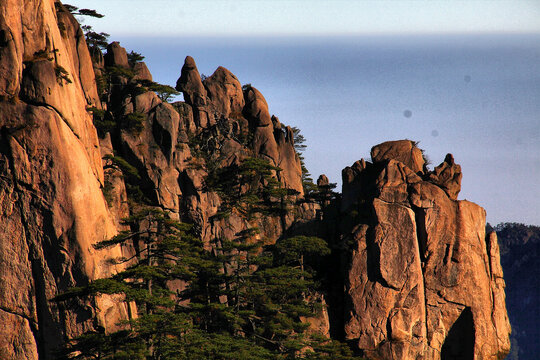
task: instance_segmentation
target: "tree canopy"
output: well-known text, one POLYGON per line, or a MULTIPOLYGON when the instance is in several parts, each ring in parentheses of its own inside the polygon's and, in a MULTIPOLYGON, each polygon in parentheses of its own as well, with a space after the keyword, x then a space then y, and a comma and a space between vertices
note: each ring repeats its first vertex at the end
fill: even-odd
MULTIPOLYGON (((321 261, 330 251, 325 241, 319 238, 304 236, 284 236, 275 243, 263 241, 259 228, 250 224, 231 238, 218 237, 212 240, 209 250, 192 230, 191 226, 171 219, 166 212, 157 208, 141 206, 138 212, 123 221, 131 229, 95 245, 97 250, 114 246, 123 246, 132 250, 129 256, 110 260, 114 263, 124 265, 125 269, 108 278, 95 280, 85 287, 71 289, 57 297, 57 301, 63 301, 72 297, 85 297, 103 294, 120 294, 126 304, 136 304, 137 316, 126 320, 123 329, 114 333, 90 332, 70 341, 62 353, 63 358, 92 359, 350 359, 355 358, 348 346, 317 334, 309 329, 309 318, 320 316, 322 308, 317 271, 321 261)), ((216 183, 214 189, 224 197, 224 208, 240 215, 249 224, 258 216, 275 216, 275 210, 286 211, 278 200, 287 196, 272 179, 274 173, 280 170, 260 158, 247 158, 240 165, 227 169, 228 183, 216 183)), ((111 165, 129 173, 129 167, 111 158, 111 165)))

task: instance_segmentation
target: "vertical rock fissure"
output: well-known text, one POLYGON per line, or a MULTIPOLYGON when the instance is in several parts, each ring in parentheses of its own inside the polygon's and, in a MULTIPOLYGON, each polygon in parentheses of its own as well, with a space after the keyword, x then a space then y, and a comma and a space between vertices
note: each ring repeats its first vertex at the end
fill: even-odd
POLYGON ((427 337, 428 331, 427 332, 428 317, 428 301, 426 293, 426 282, 425 271, 426 253, 428 237, 427 233, 426 218, 426 210, 422 208, 411 205, 411 207, 414 213, 416 226, 416 235, 418 244, 419 258, 421 262, 422 280, 424 303, 424 319, 423 323, 424 328, 424 332, 427 337))
MULTIPOLYGON (((34 271, 34 255, 36 251, 33 239, 30 238, 31 232, 25 215, 24 208, 21 197, 23 190, 19 187, 15 169, 14 159, 9 141, 12 136, 8 132, 6 128, 3 127, 0 139, 2 139, 1 143, 6 145, 0 148, 0 152, 4 152, 8 160, 14 192, 18 193, 15 203, 19 210, 24 233, 24 239, 29 249, 28 258, 31 265, 31 270, 36 304, 37 326, 31 326, 31 330, 34 337, 37 348, 39 359, 45 359, 45 343, 42 328, 43 330, 43 325, 40 307, 42 301, 39 301, 37 285, 40 280, 35 276, 39 276, 40 273, 34 271)), ((45 303, 46 305, 46 299, 44 299, 45 303)))
POLYGON ((414 213, 416 226, 417 238, 419 250, 419 255, 422 266, 422 271, 424 271, 424 264, 426 260, 425 256, 427 247, 427 242, 428 238, 426 226, 426 210, 422 208, 417 207, 413 205, 411 206, 414 213))
POLYGON ((486 230, 486 232, 484 238, 484 244, 486 248, 487 257, 487 265, 489 273, 490 278, 493 282, 494 280, 492 265, 491 258, 492 260, 491 245, 491 238, 490 240, 489 235, 486 230))

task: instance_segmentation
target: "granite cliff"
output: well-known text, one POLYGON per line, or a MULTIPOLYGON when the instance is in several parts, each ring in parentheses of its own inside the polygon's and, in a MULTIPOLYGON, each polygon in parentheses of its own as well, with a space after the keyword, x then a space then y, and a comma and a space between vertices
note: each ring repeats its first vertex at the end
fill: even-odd
POLYGON ((343 193, 342 212, 348 216, 345 239, 351 246, 345 267, 346 307, 345 334, 371 357, 384 359, 397 358, 426 358, 473 359, 504 358, 509 348, 508 333, 510 329, 504 301, 504 284, 496 233, 485 234, 485 211, 477 205, 465 200, 456 200, 460 189, 461 170, 450 154, 432 171, 426 171, 421 151, 410 141, 385 142, 371 149, 372 163, 361 161, 343 170, 343 193))
MULTIPOLYGON (((496 235, 485 231, 485 210, 473 203, 458 199, 462 172, 450 154, 432 171, 428 170, 416 143, 406 140, 383 143, 372 148, 371 162, 361 160, 343 170, 342 195, 314 196, 304 191, 301 162, 294 145, 294 131, 271 115, 263 95, 254 86, 243 86, 229 70, 221 67, 203 81, 192 58, 186 57, 175 89, 183 93, 185 102, 168 103, 152 90, 152 76, 143 62, 130 62, 126 51, 117 43, 111 43, 103 57, 100 52, 91 56, 78 22, 60 3, 53 0, 0 0, 0 225, 0 322, 0 359, 51 359, 65 340, 93 329, 114 330, 118 321, 128 316, 124 304, 113 296, 101 296, 88 300, 76 300, 68 307, 51 299, 71 287, 83 285, 121 270, 106 259, 131 254, 133 249, 119 246, 97 251, 92 245, 109 238, 127 226, 120 220, 134 211, 133 197, 143 197, 147 204, 164 210, 173 218, 193 224, 207 251, 212 249, 214 239, 229 237, 249 227, 244 218, 233 212, 227 217, 217 216, 225 200, 208 183, 215 170, 241 164, 247 158, 262 158, 279 169, 271 175, 295 198, 294 210, 282 216, 272 215, 255 219, 264 240, 274 242, 287 233, 317 234, 333 247, 331 277, 338 280, 323 294, 329 309, 312 327, 323 334, 349 340, 355 350, 372 359, 502 359, 509 350, 509 326, 505 305, 504 283, 496 235)), ((318 189, 328 188, 328 180, 321 176, 318 189)))

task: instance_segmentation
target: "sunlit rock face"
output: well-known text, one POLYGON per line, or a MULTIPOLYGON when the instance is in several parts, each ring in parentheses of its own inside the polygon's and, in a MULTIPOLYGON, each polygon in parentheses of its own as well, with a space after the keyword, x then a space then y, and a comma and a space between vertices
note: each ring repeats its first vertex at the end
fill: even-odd
MULTIPOLYGON (((51 0, 20 1, 2 0, 0 11, 0 191, 2 233, 0 237, 0 286, 4 295, 0 300, 0 316, 4 325, 0 331, 0 357, 14 359, 49 358, 64 339, 98 327, 112 329, 126 314, 119 302, 103 297, 88 301, 78 300, 74 310, 64 309, 50 299, 71 286, 83 285, 94 279, 110 275, 115 270, 106 260, 123 255, 118 248, 97 252, 91 245, 113 236, 123 226, 120 219, 130 214, 122 175, 101 158, 120 153, 141 172, 143 187, 155 204, 179 218, 180 214, 198 226, 203 240, 236 233, 248 225, 234 215, 226 222, 210 220, 220 205, 219 195, 202 189, 207 166, 202 158, 200 167, 194 168, 189 143, 191 137, 204 131, 212 132, 212 144, 208 151, 221 151, 221 165, 227 166, 250 156, 262 156, 284 170, 275 174, 284 186, 302 192, 300 162, 294 148, 292 131, 270 118, 264 97, 258 92, 255 107, 245 107, 245 93, 235 76, 222 67, 202 83, 192 58, 187 58, 179 81, 187 102, 171 105, 160 100, 153 91, 130 97, 119 96, 128 82, 122 79, 112 91, 111 98, 103 104, 99 101, 93 65, 83 34, 76 20, 62 5, 51 0), (126 115, 134 113, 143 115, 142 130, 136 134, 126 131, 99 139, 87 107, 104 108, 126 115), (108 185, 108 205, 101 190, 108 185)), ((152 77, 144 63, 130 64, 125 49, 114 41, 108 47, 105 56, 95 60, 96 71, 101 73, 105 66, 132 69, 137 79, 151 81, 152 77)), ((289 217, 283 221, 277 218, 262 222, 266 234, 275 240, 295 219, 289 217)))
POLYGON ((504 299, 504 286, 496 235, 485 233, 485 210, 472 202, 456 200, 462 173, 450 154, 432 173, 424 169, 421 153, 410 140, 382 143, 372 149, 373 163, 361 161, 343 170, 343 194, 342 211, 349 216, 347 228, 343 230, 345 243, 351 245, 346 266, 346 281, 345 331, 347 339, 355 341, 368 357, 382 359, 501 359, 509 352, 509 326, 504 299))
POLYGON ((117 248, 97 255, 92 244, 115 235, 116 229, 100 188, 103 182, 103 171, 97 134, 86 107, 99 105, 92 64, 82 31, 73 16, 51 0, 5 0, 0 5, 0 205, 0 288, 2 292, 0 299, 0 359, 40 359, 53 358, 53 350, 67 336, 76 335, 98 323, 105 328, 113 326, 123 315, 122 306, 111 306, 105 297, 89 302, 80 300, 72 310, 64 310, 51 300, 58 292, 95 278, 109 275, 113 270, 105 261, 108 257, 121 254, 117 248))

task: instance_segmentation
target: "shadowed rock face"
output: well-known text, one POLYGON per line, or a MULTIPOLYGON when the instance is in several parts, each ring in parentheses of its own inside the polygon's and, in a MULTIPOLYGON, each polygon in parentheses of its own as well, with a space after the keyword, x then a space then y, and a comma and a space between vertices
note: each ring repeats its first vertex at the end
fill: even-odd
POLYGON ((353 243, 346 268, 346 337, 357 342, 358 346, 370 357, 384 359, 473 359, 500 359, 509 351, 509 326, 504 300, 504 284, 495 233, 485 234, 485 211, 474 203, 456 200, 461 174, 451 155, 431 173, 420 173, 423 164, 417 161, 420 151, 401 141, 381 144, 373 148, 374 163, 362 162, 344 170, 343 204, 347 207, 341 211, 357 214, 343 231, 345 240, 353 243), (412 164, 422 178, 405 164, 412 164))
POLYGON ((129 67, 128 59, 126 50, 120 46, 119 42, 113 42, 107 46, 107 51, 104 57, 105 66, 112 66, 129 67))

